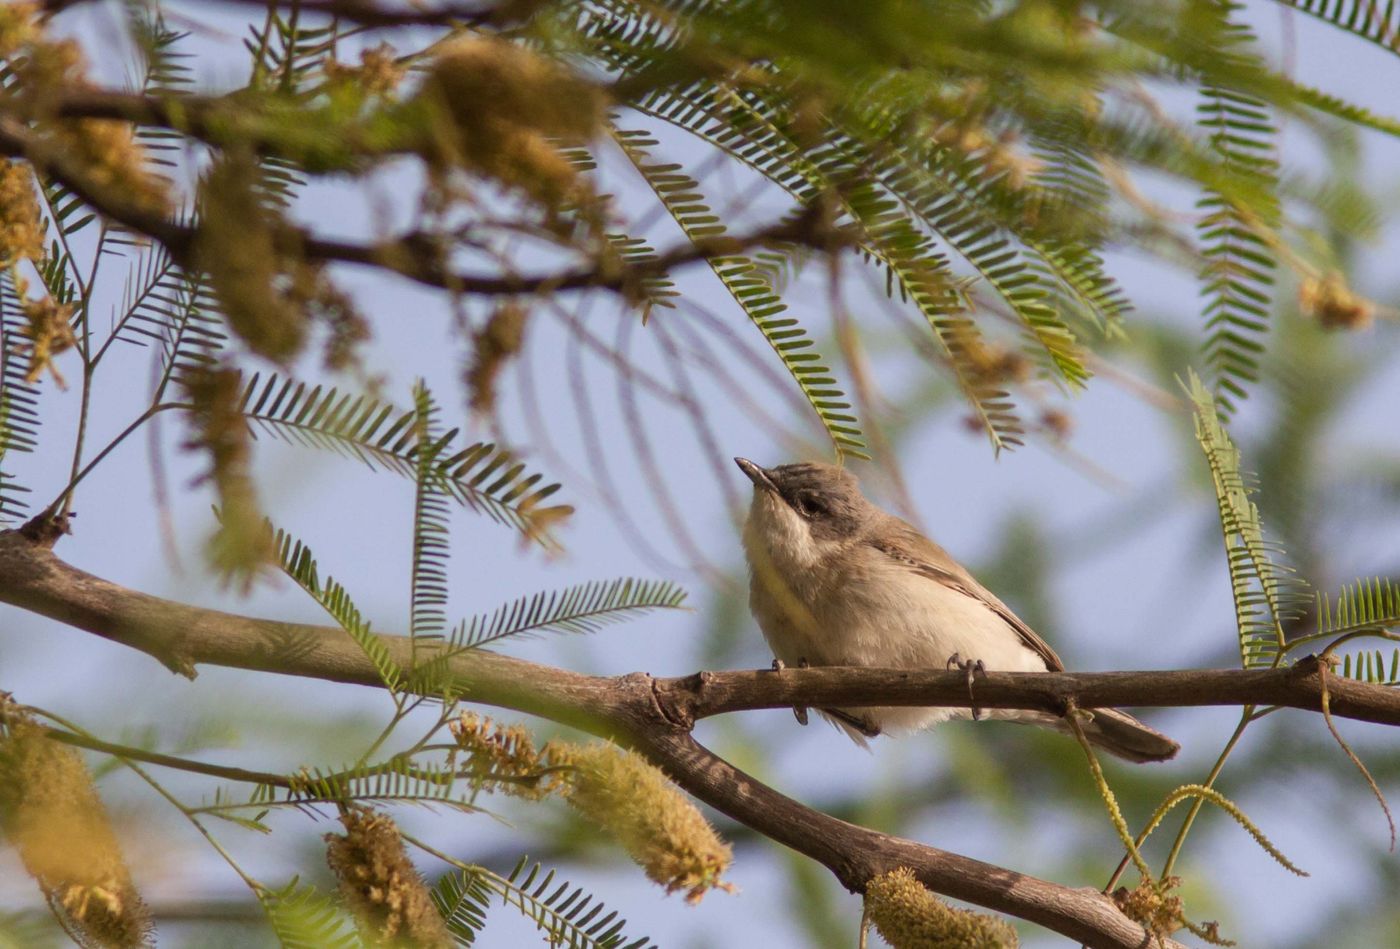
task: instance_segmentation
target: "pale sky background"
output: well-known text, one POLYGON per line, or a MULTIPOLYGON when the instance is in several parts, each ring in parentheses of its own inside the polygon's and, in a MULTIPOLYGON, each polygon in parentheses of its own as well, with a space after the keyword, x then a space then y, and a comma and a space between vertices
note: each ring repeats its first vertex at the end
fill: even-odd
MULTIPOLYGON (((999 458, 946 411, 905 439, 900 459, 922 521, 944 546, 971 565, 987 559, 1005 521, 1017 511, 1043 511, 1051 540, 1063 544, 1050 581, 1059 628, 1042 630, 1074 669, 1180 668, 1225 660, 1234 641, 1227 578, 1217 549, 1201 561, 1202 528, 1213 516, 1202 463, 1191 485, 1175 480, 1179 439, 1165 414, 1100 378, 1072 402, 1074 452, 1104 474, 1098 477, 1035 444, 999 458), (1067 543, 1155 489, 1168 515, 1098 556, 1076 555, 1067 543)), ((156 729, 161 750, 177 749, 180 734, 237 733, 237 744, 197 752, 199 757, 270 768, 336 764, 354 753, 348 737, 372 735, 390 709, 386 696, 371 690, 208 667, 190 684, 141 654, 13 609, 0 608, 0 686, 117 741, 156 729), (278 736, 274 761, 257 749, 263 729, 278 736)), ((464 512, 454 514, 451 617, 480 612, 525 593, 614 576, 668 577, 689 588, 694 612, 656 615, 585 638, 552 638, 503 647, 509 654, 595 673, 687 674, 704 663, 697 646, 719 609, 710 580, 676 548, 636 466, 610 375, 596 359, 585 359, 610 472, 637 521, 674 563, 658 564, 639 552, 585 482, 538 452, 532 466, 566 485, 560 496, 579 505, 557 560, 519 549, 510 532, 464 512)), ((183 424, 167 415, 158 434, 171 488, 180 557, 173 562, 161 546, 146 437, 131 439, 79 490, 75 535, 58 546, 59 556, 110 581, 189 602, 291 620, 324 621, 317 608, 284 581, 241 601, 203 574, 198 552, 209 523, 209 491, 187 487, 200 467, 178 450, 183 424)), ((1311 792, 1307 768, 1345 768, 1339 757, 1300 766, 1298 780, 1243 803, 1280 847, 1314 875, 1302 881, 1279 869, 1239 831, 1199 836, 1184 868, 1215 866, 1217 911, 1245 946, 1277 945, 1343 902, 1394 899, 1350 867, 1346 848, 1385 833, 1376 808, 1341 814, 1311 792)), ((262 439, 256 458, 264 502, 274 521, 306 540, 381 630, 406 628, 411 483, 334 457, 262 439)), ((731 876, 739 895, 710 894, 697 909, 664 895, 629 864, 560 866, 660 946, 763 945, 771 949, 806 945, 787 917, 786 851, 765 842, 741 848, 731 876)), ((706 456, 688 429, 642 400, 662 472, 705 558, 732 575, 740 557, 733 510, 726 509, 721 484, 748 497, 732 454, 778 464, 791 449, 723 395, 724 385, 692 372, 709 402, 723 457, 706 456)), ((823 725, 802 729, 783 710, 745 713, 778 738, 773 758, 735 762, 801 801, 879 788, 913 774, 937 781, 947 738, 941 731, 861 750, 823 725)), ((454 424, 463 424, 455 354, 462 350, 443 299, 405 281, 343 272, 379 334, 365 362, 386 377, 385 395, 404 406, 414 377, 428 379, 454 424)), ((119 772, 104 778, 148 901, 242 895, 238 879, 185 825, 119 772)), ((1270 50, 1291 52, 1297 78, 1386 114, 1400 101, 1400 59, 1272 4, 1250 4, 1249 14, 1270 50)), ((971 792, 914 830, 921 841, 1027 872, 1051 873, 1069 831, 1050 820, 1009 827, 971 792)), ((213 828, 249 871, 270 884, 324 871, 318 836, 339 826, 288 812, 270 818, 278 832, 269 840, 230 826, 213 828)), ((584 468, 568 384, 570 355, 556 318, 540 311, 533 325, 531 370, 548 407, 554 451, 584 468)), ((1196 326, 1200 299, 1189 277, 1117 252, 1109 260, 1139 308, 1128 323, 1155 319, 1196 326)), ((153 354, 129 347, 101 369, 91 445, 99 446, 139 411, 153 354)), ((41 506, 58 490, 69 461, 71 400, 46 390, 43 452, 7 459, 41 506)), ((1236 711, 1202 709, 1154 714, 1186 749, 1169 767, 1182 782, 1199 779, 1234 725, 1236 711)), ((488 817, 399 810, 400 822, 466 859, 503 852, 511 836, 488 817)), ((1337 442, 1394 453, 1400 372, 1390 371, 1358 395, 1337 442)), ((219 85, 242 81, 237 6, 201 18, 227 25, 228 37, 193 36, 201 78, 219 85)), ((375 219, 333 183, 307 189, 296 214, 335 234, 360 234, 375 219)), ((781 369, 709 274, 691 269, 678 283, 781 369)), ((1393 263, 1400 244, 1392 226, 1361 260, 1359 286, 1394 307, 1393 263)), ((1357 523, 1365 550, 1338 551, 1339 564, 1364 566, 1400 561, 1400 531, 1357 523)), ((1394 200, 1400 156, 1395 142, 1366 135, 1363 167, 1370 186, 1394 200)), ((0 850, 0 910, 32 904, 36 893, 9 851, 0 850)), ((509 909, 496 907, 480 946, 526 945, 530 928, 509 909)), ((110 57, 110 12, 98 7, 67 19, 99 56, 110 57)), ((852 279, 845 301, 864 325, 889 327, 876 310, 891 305, 852 279)), ((511 373, 502 385, 508 432, 537 452, 511 373)), ((820 339, 830 326, 825 295, 806 287, 794 307, 820 339)), ((911 382, 908 361, 876 354, 877 382, 893 396, 911 382)), ((1325 177, 1319 152, 1292 128, 1284 145, 1296 168, 1325 177)), ((1099 886, 1119 852, 1109 824, 1097 819, 1104 867, 1066 884, 1099 886)), ((766 666, 770 658, 755 626, 745 617, 740 667, 766 666)), ((1396 323, 1384 321, 1352 344, 1395 352, 1396 323)), ((605 187, 639 208, 635 186, 605 163, 605 187)), ((599 336, 614 341, 615 311, 604 303, 586 317, 599 336)), ((388 173, 378 181, 377 195, 391 201, 409 192, 407 176, 388 173)), ((701 150, 672 134, 659 150, 695 165, 701 150)), ((726 725, 711 719, 698 728, 698 739, 725 753, 726 725)), ((797 418, 765 383, 753 394, 786 422, 797 418)), ((522 828, 548 829, 549 814, 507 808, 522 828)), ((1393 737, 1350 722, 1343 726, 1361 745, 1393 737)), ((850 895, 840 905, 854 944, 860 901, 850 895)), ((1187 214, 1190 195, 1170 187, 1158 193, 1187 214)), ((196 945, 176 927, 167 928, 161 946, 196 945)), ((213 784, 165 775, 193 797, 213 784)), ((108 268, 112 305, 120 303, 120 265, 108 268)), ((658 225, 653 242, 669 248, 680 234, 658 225)), ((1269 408, 1255 401, 1241 413, 1245 428, 1269 408)), ((1294 715, 1289 727, 1321 730, 1321 720, 1294 715)), ((639 327, 631 335, 641 353, 654 344, 639 327)), ((1051 934, 1028 945, 1068 945, 1051 934)), ((893 502, 872 477, 870 493, 893 502)), ((664 364, 642 361, 663 378, 664 364)))

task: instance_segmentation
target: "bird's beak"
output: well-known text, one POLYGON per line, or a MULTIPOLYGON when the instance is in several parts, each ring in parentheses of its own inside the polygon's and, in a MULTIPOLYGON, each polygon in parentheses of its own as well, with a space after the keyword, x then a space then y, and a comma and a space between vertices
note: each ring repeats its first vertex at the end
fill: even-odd
POLYGON ((766 470, 748 459, 739 457, 733 458, 737 465, 756 486, 776 493, 777 489, 766 470))

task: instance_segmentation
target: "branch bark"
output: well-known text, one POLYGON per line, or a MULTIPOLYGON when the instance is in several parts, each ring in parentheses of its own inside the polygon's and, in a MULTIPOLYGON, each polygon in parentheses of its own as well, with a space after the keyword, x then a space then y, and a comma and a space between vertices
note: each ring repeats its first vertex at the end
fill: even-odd
MULTIPOLYGON (((452 659, 453 674, 466 700, 539 715, 633 747, 662 768, 681 788, 737 821, 824 864, 848 889, 859 893, 873 876, 906 865, 934 891, 1041 924, 1088 946, 1133 949, 1149 944, 1147 934, 1098 890, 1067 887, 911 841, 868 830, 805 807, 738 770, 697 743, 689 732, 695 720, 728 711, 807 705, 967 705, 966 679, 956 672, 825 668, 705 673, 679 678, 655 678, 642 672, 616 677, 587 676, 479 650, 452 659)), ((146 652, 191 678, 200 663, 382 687, 370 661, 339 628, 263 620, 181 604, 123 588, 64 563, 43 543, 11 530, 0 534, 0 601, 146 652)), ((1322 685, 1316 662, 1274 671, 1209 670, 1123 673, 991 673, 975 685, 978 706, 1062 710, 1070 698, 1082 708, 1116 705, 1280 705, 1319 710, 1322 685)), ((1332 677, 1327 681, 1332 715, 1400 725, 1400 692, 1332 677)), ((410 664, 409 639, 383 635, 382 641, 399 664, 410 664)))

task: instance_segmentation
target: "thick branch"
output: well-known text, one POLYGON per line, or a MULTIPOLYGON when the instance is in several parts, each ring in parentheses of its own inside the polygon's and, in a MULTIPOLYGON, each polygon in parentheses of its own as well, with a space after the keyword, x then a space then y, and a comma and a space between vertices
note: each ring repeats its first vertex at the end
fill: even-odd
MULTIPOLYGON (((966 705, 966 681, 957 673, 867 669, 821 669, 703 674, 679 679, 655 679, 641 672, 619 677, 587 676, 474 650, 452 659, 452 671, 468 700, 544 716, 635 747, 661 766, 682 788, 736 820, 823 863, 851 890, 858 891, 875 875, 898 866, 911 866, 925 884, 940 892, 1045 925, 1089 946, 1126 948, 1146 945, 1144 932, 1095 890, 1070 888, 852 825, 798 804, 729 765, 696 743, 688 732, 695 719, 728 710, 830 704, 966 705)), ((122 588, 63 563, 47 547, 16 532, 0 533, 0 600, 144 651, 189 676, 200 662, 380 687, 372 664, 340 629, 255 619, 176 603, 122 588)), ((1171 705, 1274 704, 1316 709, 1321 683, 1314 663, 1272 672, 1205 671, 1091 674, 992 674, 976 684, 978 706, 1060 709, 1071 696, 1080 706, 1163 704, 1171 705)), ((1400 698, 1394 690, 1330 677, 1329 686, 1333 714, 1377 722, 1400 723, 1400 698)), ((410 644, 405 637, 385 636, 382 640, 398 663, 410 663, 410 644)))

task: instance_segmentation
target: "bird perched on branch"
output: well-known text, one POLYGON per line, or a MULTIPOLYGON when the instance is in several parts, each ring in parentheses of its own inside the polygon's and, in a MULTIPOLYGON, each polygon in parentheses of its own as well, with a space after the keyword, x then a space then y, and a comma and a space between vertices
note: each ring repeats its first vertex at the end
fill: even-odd
MULTIPOLYGON (((967 672, 970 693, 976 672, 986 670, 1039 672, 1064 670, 1063 663, 1047 643, 949 554, 907 522, 874 506, 861 494, 856 477, 838 467, 816 463, 789 464, 766 469, 744 458, 734 460, 754 484, 753 498, 742 537, 751 572, 750 607, 780 664, 940 669, 955 666, 967 672)), ((857 707, 819 710, 859 743, 881 734, 924 728, 952 718, 987 717, 1070 730, 1064 718, 1037 710, 913 707, 857 707)), ((1178 743, 1117 709, 1096 709, 1082 727, 1093 744, 1114 755, 1135 762, 1162 761, 1176 755, 1178 743)))

